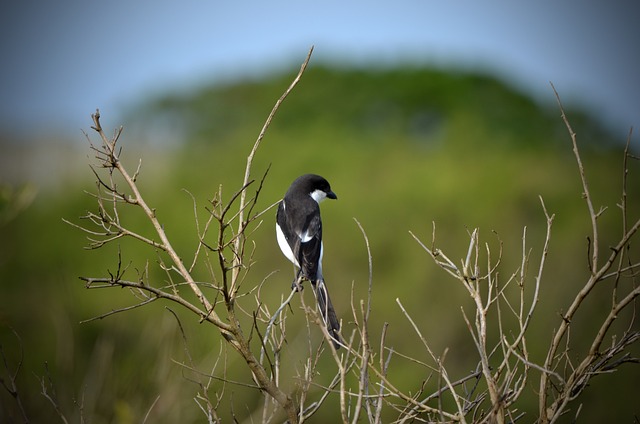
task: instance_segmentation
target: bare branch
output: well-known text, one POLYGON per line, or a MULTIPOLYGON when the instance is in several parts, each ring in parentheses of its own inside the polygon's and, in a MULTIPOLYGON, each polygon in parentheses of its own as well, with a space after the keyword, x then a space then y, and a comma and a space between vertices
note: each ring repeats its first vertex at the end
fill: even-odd
POLYGON ((20 357, 14 371, 11 368, 7 356, 6 356, 2 345, 0 345, 0 355, 2 358, 4 368, 7 374, 8 380, 1 375, 0 376, 0 383, 15 401, 25 423, 30 422, 21 399, 17 385, 17 379, 23 365, 24 359, 24 350, 22 340, 19 335, 14 329, 10 327, 11 331, 18 341, 20 349, 20 357))
POLYGON ((569 133, 572 143, 574 156, 576 160, 583 189, 583 195, 587 204, 591 220, 593 243, 593 248, 591 260, 591 269, 595 271, 598 267, 599 253, 599 234, 597 220, 599 213, 596 213, 593 204, 584 168, 577 144, 576 134, 573 130, 568 120, 561 102, 560 97, 553 84, 554 83, 550 83, 556 97, 557 102, 561 112, 561 116, 569 133))

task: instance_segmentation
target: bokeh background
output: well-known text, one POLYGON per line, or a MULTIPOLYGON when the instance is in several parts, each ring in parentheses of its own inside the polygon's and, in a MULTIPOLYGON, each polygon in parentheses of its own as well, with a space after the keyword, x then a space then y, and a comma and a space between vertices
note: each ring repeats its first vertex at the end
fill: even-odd
MULTIPOLYGON (((617 0, 610 2, 403 1, 386 4, 364 2, 276 3, 169 2, 135 3, 117 0, 106 3, 68 1, 2 3, 0 14, 0 344, 11 370, 23 359, 17 382, 26 409, 33 422, 46 422, 55 412, 40 392, 40 379, 50 376, 65 414, 75 422, 141 422, 149 411, 148 422, 204 422, 203 416, 193 401, 197 388, 183 373, 184 349, 174 316, 160 304, 80 325, 84 320, 135 301, 126 290, 86 290, 77 276, 99 276, 116 267, 117 246, 87 252, 85 235, 63 223, 96 208, 84 191, 93 191, 92 155, 82 130, 90 133, 90 114, 100 107, 106 129, 124 125, 125 160, 133 166, 144 159, 140 184, 184 257, 192 255, 197 243, 190 191, 197 200, 200 214, 221 183, 229 195, 239 187, 247 154, 274 103, 292 79, 312 44, 316 48, 304 79, 281 108, 255 161, 256 178, 270 168, 259 205, 265 207, 277 200, 296 176, 307 171, 322 174, 330 181, 340 200, 323 204, 326 273, 337 310, 349 311, 352 284, 357 297, 365 296, 368 264, 364 242, 353 217, 363 224, 372 245, 374 287, 372 329, 390 322, 389 341, 399 353, 413 351, 416 341, 407 337, 407 324, 393 299, 400 298, 438 352, 448 347, 450 366, 459 377, 476 367, 459 306, 470 307, 464 291, 434 266, 409 234, 410 230, 428 242, 435 221, 439 245, 455 258, 465 256, 469 230, 479 226, 483 239, 497 247, 496 232, 504 244, 503 275, 509 275, 520 263, 522 231, 526 225, 533 264, 539 259, 545 225, 539 194, 556 217, 549 260, 530 346, 540 361, 561 313, 587 274, 586 249, 589 224, 569 140, 549 82, 556 86, 579 138, 596 204, 610 207, 601 220, 604 244, 615 242, 621 226, 617 203, 620 197, 622 149, 631 127, 640 124, 640 31, 638 2, 617 0)), ((620 372, 597 378, 583 396, 582 422, 636 422, 640 413, 637 403, 638 366, 628 365, 620 372)), ((290 267, 276 249, 270 216, 255 232, 256 262, 247 285, 257 284, 274 270, 281 270, 266 282, 273 304, 288 290, 290 267)), ((193 354, 204 369, 212 366, 220 351, 219 334, 182 315, 193 354)), ((571 336, 576 358, 592 334, 594 322, 610 306, 604 294, 588 304, 571 336)), ((239 419, 249 420, 257 398, 226 388, 225 397, 239 419)), ((125 241, 119 245, 133 269, 155 261, 156 252, 125 241)), ((0 422, 19 422, 15 402, 4 389, 0 391, 0 422)), ((636 164, 630 175, 630 217, 637 217, 640 200, 636 164)), ((427 377, 413 374, 398 363, 398 373, 409 388, 427 377)), ((306 351, 291 341, 291 369, 300 368, 306 351)), ((536 419, 534 383, 531 398, 521 406, 527 423, 536 419)), ((231 352, 227 366, 246 382, 251 380, 231 352)), ((338 414, 330 401, 315 422, 329 422, 338 414)), ((144 226, 143 220, 133 215, 130 224, 144 226)), ((631 146, 638 152, 637 136, 631 146)))

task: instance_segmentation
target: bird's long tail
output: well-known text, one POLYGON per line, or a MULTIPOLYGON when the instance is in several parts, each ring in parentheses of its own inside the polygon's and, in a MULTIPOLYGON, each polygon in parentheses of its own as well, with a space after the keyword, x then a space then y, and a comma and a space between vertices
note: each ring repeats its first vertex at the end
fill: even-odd
POLYGON ((334 309, 323 279, 319 279, 314 285, 317 300, 319 308, 328 332, 332 339, 335 349, 339 348, 342 341, 339 334, 340 324, 334 309))

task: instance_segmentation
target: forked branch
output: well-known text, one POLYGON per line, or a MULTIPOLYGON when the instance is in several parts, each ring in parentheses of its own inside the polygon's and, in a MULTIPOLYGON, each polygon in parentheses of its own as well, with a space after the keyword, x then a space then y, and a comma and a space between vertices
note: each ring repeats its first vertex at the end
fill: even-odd
MULTIPOLYGON (((297 408, 290 396, 279 388, 276 376, 269 373, 254 354, 249 338, 245 335, 237 314, 237 295, 244 274, 251 266, 250 253, 245 252, 245 245, 250 236, 249 225, 256 222, 255 227, 259 226, 258 218, 277 203, 258 213, 254 210, 266 176, 265 172, 252 198, 248 198, 247 191, 252 182, 251 175, 253 159, 278 108, 300 80, 309 62, 313 49, 311 48, 296 77, 275 104, 248 156, 241 187, 227 204, 223 204, 221 190, 213 201, 209 217, 202 232, 197 222, 196 228, 199 240, 191 265, 187 265, 182 258, 187 256, 176 251, 156 215, 155 209, 149 206, 136 182, 141 170, 140 162, 132 175, 120 159, 122 151, 119 142, 123 131, 122 126, 109 138, 101 126, 99 111, 92 115, 93 124, 92 128, 100 137, 100 145, 95 145, 89 140, 91 148, 96 154, 100 168, 106 170, 106 176, 92 167, 96 180, 97 192, 93 195, 98 202, 98 212, 88 212, 84 218, 90 223, 86 226, 70 223, 88 234, 91 248, 98 248, 126 237, 151 246, 167 255, 168 261, 163 257, 158 260, 161 269, 165 272, 171 284, 159 286, 142 278, 131 280, 124 279, 126 266, 123 270, 119 254, 118 272, 107 277, 80 277, 86 283, 88 288, 103 287, 126 287, 134 290, 143 300, 132 306, 114 310, 101 315, 97 319, 146 305, 157 299, 166 299, 197 315, 201 321, 215 325, 225 339, 241 356, 250 370, 258 387, 272 398, 286 413, 290 423, 299 421, 297 408), (149 238, 123 224, 120 220, 120 208, 124 205, 140 208, 153 229, 154 237, 149 238), (205 257, 207 261, 210 253, 217 256, 218 268, 216 272, 209 261, 206 266, 213 281, 206 283, 198 282, 192 273, 199 258, 205 257), (217 243, 212 248, 204 241, 213 221, 218 223, 217 243), (185 284, 196 297, 197 302, 193 302, 181 295, 178 288, 185 284), (213 288, 217 298, 210 300, 203 291, 204 286, 213 288), (124 181, 124 187, 119 187, 116 181, 124 181), (216 308, 223 303, 224 309, 216 308)), ((259 331, 256 321, 252 330, 259 331)))

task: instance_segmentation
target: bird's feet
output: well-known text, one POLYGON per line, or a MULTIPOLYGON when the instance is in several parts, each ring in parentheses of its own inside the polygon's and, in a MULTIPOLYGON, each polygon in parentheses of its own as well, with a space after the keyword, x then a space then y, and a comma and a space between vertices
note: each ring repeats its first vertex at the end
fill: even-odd
POLYGON ((298 277, 292 282, 291 289, 296 291, 301 292, 303 289, 302 282, 305 280, 301 277, 298 277))

